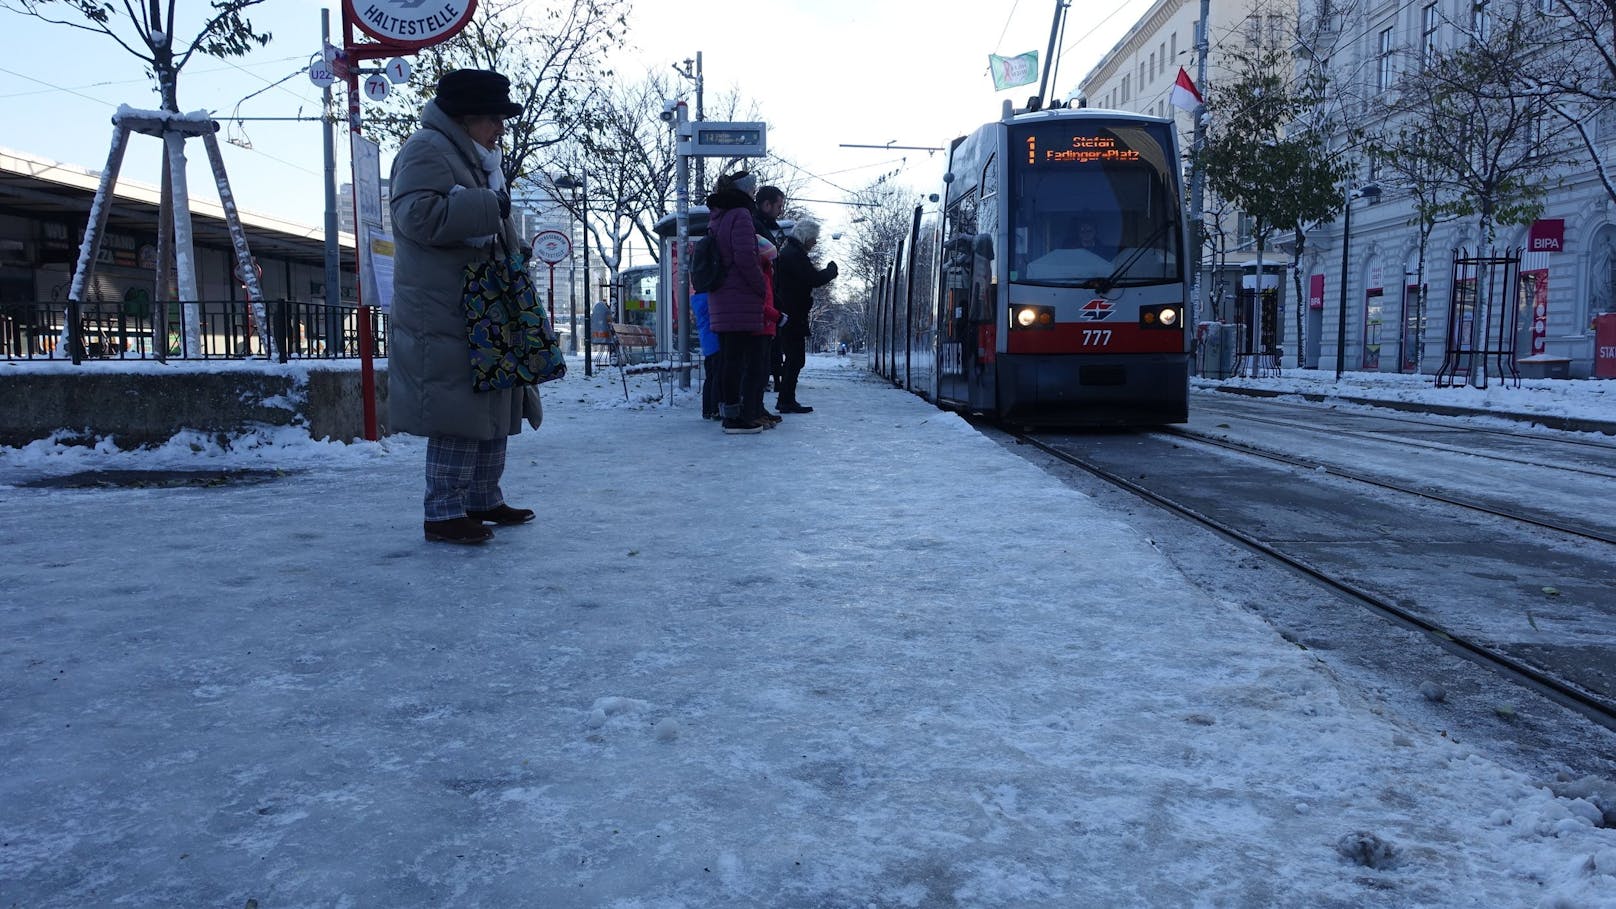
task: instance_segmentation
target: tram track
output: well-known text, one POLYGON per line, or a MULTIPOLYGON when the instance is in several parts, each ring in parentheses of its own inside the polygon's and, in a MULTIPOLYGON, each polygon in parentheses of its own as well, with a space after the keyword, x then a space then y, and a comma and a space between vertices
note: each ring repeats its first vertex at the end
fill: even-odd
MULTIPOLYGON (((1498 461, 1521 467, 1532 467, 1604 479, 1616 479, 1616 471, 1543 461, 1414 439, 1402 438, 1396 441, 1399 445, 1443 453, 1455 453, 1486 460, 1498 461)), ((1609 452, 1612 446, 1566 440, 1550 439, 1538 436, 1508 433, 1494 430, 1490 434, 1504 436, 1514 440, 1533 441, 1572 446, 1578 445, 1609 452)), ((1320 432, 1316 427, 1292 420, 1242 415, 1241 421, 1299 431, 1320 432)), ((1331 431, 1333 436, 1384 442, 1386 437, 1375 432, 1337 429, 1331 431)), ((1211 440, 1209 436, 1195 434, 1196 438, 1211 440)), ((1432 425, 1415 423, 1420 426, 1432 425)))
MULTIPOLYGON (((1181 499, 1044 438, 1024 432, 1010 432, 1012 439, 1203 527, 1354 602, 1370 612, 1420 634, 1437 645, 1501 677, 1533 691, 1608 728, 1616 731, 1616 696, 1596 692, 1563 678, 1552 666, 1539 666, 1510 654, 1435 617, 1422 614, 1347 577, 1344 572, 1314 562, 1266 540, 1181 499)), ((1506 514, 1493 507, 1449 500, 1445 496, 1386 483, 1367 476, 1352 476, 1353 472, 1217 440, 1214 445, 1249 456, 1259 456, 1281 464, 1315 471, 1321 466, 1338 478, 1508 519, 1605 544, 1616 545, 1607 533, 1555 526, 1532 517, 1506 514)), ((1209 442, 1204 437, 1174 429, 1157 435, 1166 438, 1209 442)))
POLYGON ((1314 459, 1293 456, 1177 427, 1167 427, 1158 431, 1180 438, 1242 454, 1327 474, 1360 483, 1509 520, 1574 537, 1616 546, 1616 534, 1601 529, 1574 525, 1570 522, 1528 513, 1518 509, 1505 508, 1489 503, 1389 480, 1314 459))

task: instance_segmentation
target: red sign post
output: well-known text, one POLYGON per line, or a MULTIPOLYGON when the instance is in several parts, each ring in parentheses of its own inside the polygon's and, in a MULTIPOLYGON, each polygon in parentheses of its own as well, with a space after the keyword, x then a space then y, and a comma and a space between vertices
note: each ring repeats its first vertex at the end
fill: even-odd
MULTIPOLYGON (((332 63, 334 72, 346 81, 350 134, 355 137, 362 133, 359 94, 359 61, 398 57, 447 40, 466 26, 475 10, 477 0, 343 0, 343 48, 332 63), (355 28, 376 40, 362 43, 356 41, 355 28)), ((359 295, 358 331, 365 440, 375 441, 378 437, 371 310, 363 295, 363 275, 356 288, 359 295)), ((356 233, 359 227, 357 190, 354 195, 356 233)), ((365 257, 360 249, 355 264, 362 269, 365 257)), ((353 186, 361 185, 357 174, 353 175, 353 186)))
POLYGON ((570 258, 571 252, 570 238, 560 231, 552 230, 544 230, 535 235, 533 242, 534 255, 547 264, 549 272, 549 285, 547 299, 547 314, 553 332, 555 323, 554 282, 554 273, 556 265, 570 258))

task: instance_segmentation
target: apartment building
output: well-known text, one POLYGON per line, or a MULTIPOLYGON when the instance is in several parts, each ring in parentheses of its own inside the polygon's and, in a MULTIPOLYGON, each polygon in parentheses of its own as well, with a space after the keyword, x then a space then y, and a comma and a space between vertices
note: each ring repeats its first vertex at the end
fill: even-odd
MULTIPOLYGON (((1368 154, 1354 151, 1349 128, 1389 131, 1400 125, 1386 114, 1402 78, 1417 75, 1434 53, 1490 33, 1515 10, 1540 15, 1546 28, 1567 29, 1554 0, 1528 0, 1506 7, 1497 0, 1375 0, 1353 3, 1301 0, 1299 33, 1312 39, 1305 49, 1325 67, 1342 102, 1341 126, 1334 140, 1354 164, 1353 189, 1378 188, 1354 200, 1349 237, 1343 217, 1312 231, 1299 267, 1306 277, 1312 356, 1323 367, 1346 369, 1414 373, 1436 372, 1449 350, 1469 343, 1468 313, 1453 306, 1471 293, 1470 278, 1454 269, 1455 250, 1521 253, 1516 287, 1509 288, 1503 305, 1514 308, 1514 355, 1532 365, 1549 364, 1547 374, 1586 378, 1595 366, 1595 317, 1616 311, 1616 213, 1587 151, 1574 147, 1568 163, 1541 177, 1545 210, 1531 223, 1498 225, 1493 242, 1487 245, 1478 218, 1471 217, 1436 225, 1422 263, 1415 203, 1395 173, 1368 154), (1346 333, 1336 334, 1344 311, 1346 333)), ((1616 115, 1589 110, 1584 126, 1606 155, 1616 153, 1616 115)), ((1543 142, 1565 138, 1570 125, 1551 117, 1541 123, 1543 142)), ((1576 53, 1568 28, 1563 53, 1576 53)), ((1507 326, 1508 314, 1481 314, 1507 326)))

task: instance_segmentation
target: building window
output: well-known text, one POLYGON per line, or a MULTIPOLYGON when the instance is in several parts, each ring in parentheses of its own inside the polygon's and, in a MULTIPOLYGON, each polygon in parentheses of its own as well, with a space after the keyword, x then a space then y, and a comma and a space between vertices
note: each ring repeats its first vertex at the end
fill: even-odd
POLYGON ((1168 65, 1167 46, 1165 43, 1160 43, 1158 49, 1158 55, 1159 63, 1157 73, 1159 74, 1166 70, 1168 65))
POLYGON ((1382 91, 1390 90, 1392 84, 1393 74, 1393 28, 1386 28, 1380 32, 1378 44, 1377 79, 1377 88, 1382 91))
POLYGON ((1422 10, 1421 19, 1421 57, 1422 67, 1428 68, 1435 62, 1437 33, 1439 23, 1437 3, 1427 4, 1422 10))
POLYGON ((1616 311, 1616 228, 1606 224, 1596 233, 1591 249, 1588 311, 1584 320, 1585 325, 1594 315, 1616 311))
POLYGON ((1246 42, 1248 46, 1257 47, 1262 41, 1262 16, 1255 12, 1248 15, 1246 22, 1246 42))
POLYGON ((1149 72, 1151 77, 1154 77, 1158 71, 1157 56, 1154 52, 1150 54, 1149 61, 1149 72))
POLYGON ((1471 26, 1472 37, 1474 41, 1484 42, 1490 39, 1491 23, 1491 16, 1488 7, 1489 0, 1473 0, 1471 26))
POLYGON ((1616 105, 1609 104, 1596 110, 1593 116, 1594 128, 1594 134, 1602 142, 1609 142, 1616 141, 1616 105))
POLYGON ((1120 88, 1120 96, 1119 100, 1122 105, 1128 103, 1130 96, 1130 84, 1128 76, 1123 76, 1120 88))
POLYGON ((1169 43, 1171 50, 1171 56, 1175 61, 1178 54, 1177 36, 1176 31, 1170 34, 1170 39, 1169 43))

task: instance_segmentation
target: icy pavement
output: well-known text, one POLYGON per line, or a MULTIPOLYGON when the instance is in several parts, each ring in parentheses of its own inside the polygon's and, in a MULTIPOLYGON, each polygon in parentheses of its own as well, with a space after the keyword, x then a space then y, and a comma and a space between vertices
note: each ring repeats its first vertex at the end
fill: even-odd
MULTIPOLYGON (((420 439, 342 446, 267 435, 226 453, 193 439, 140 455, 39 445, 0 451, 0 482, 85 470, 246 468, 286 472, 258 482, 84 489, 1 486, 0 572, 0 906, 348 906, 563 907, 1616 906, 1616 805, 1609 786, 1561 790, 1387 711, 1247 613, 1182 579, 1148 540, 1096 504, 949 416, 835 358, 812 359, 800 396, 818 409, 759 436, 723 436, 691 401, 624 404, 615 370, 547 387, 544 429, 514 438, 505 486, 511 503, 540 509, 542 519, 473 549, 420 541, 420 439)), ((629 378, 637 399, 656 388, 650 376, 629 378)))

